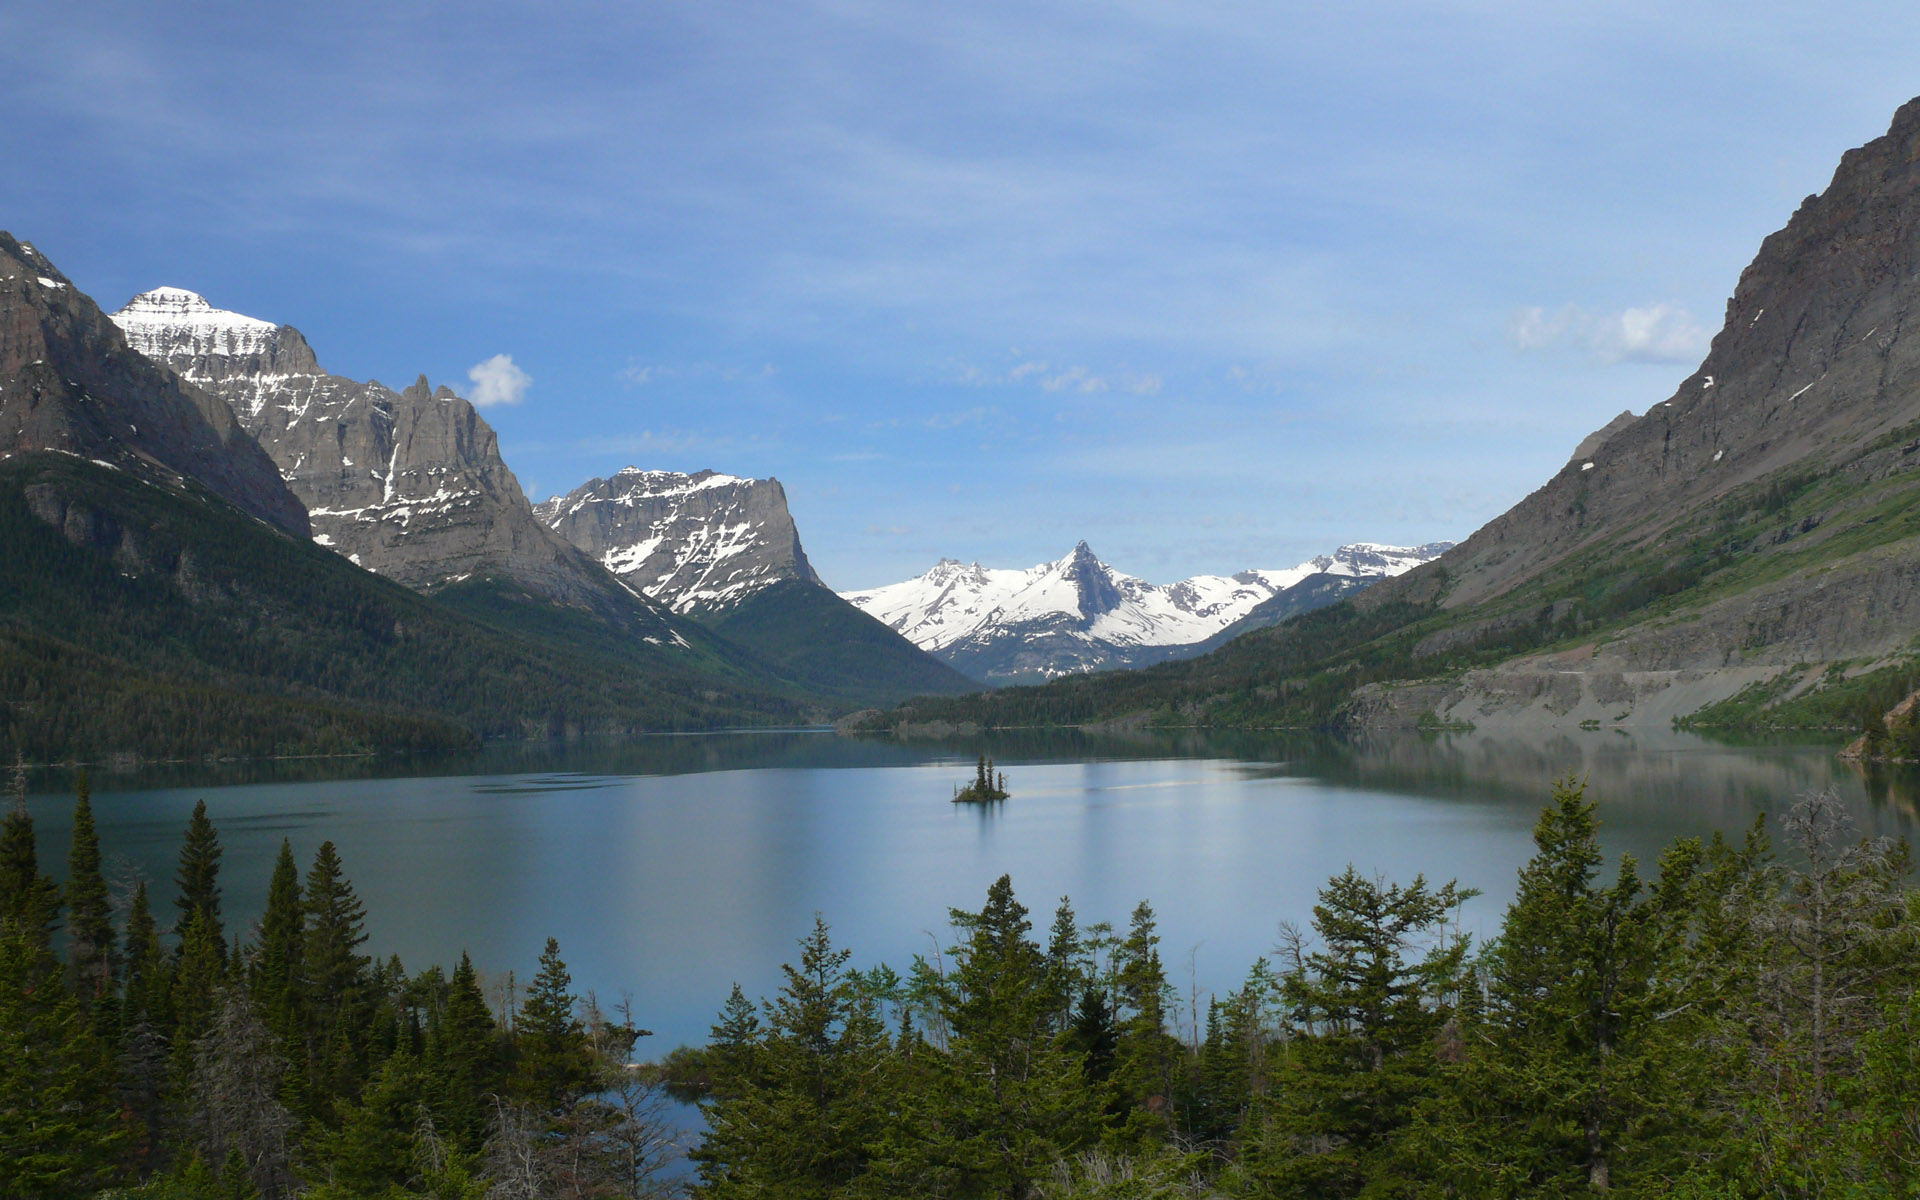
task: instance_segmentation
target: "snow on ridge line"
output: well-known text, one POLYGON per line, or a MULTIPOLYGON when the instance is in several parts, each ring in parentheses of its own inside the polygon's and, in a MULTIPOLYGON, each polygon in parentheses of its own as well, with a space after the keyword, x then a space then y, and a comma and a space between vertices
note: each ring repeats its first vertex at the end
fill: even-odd
POLYGON ((1077 639, 1133 646, 1190 644, 1202 641, 1244 617, 1257 605, 1314 575, 1381 578, 1399 574, 1435 556, 1450 544, 1434 543, 1420 547, 1390 547, 1375 543, 1354 543, 1285 570, 1249 570, 1232 576, 1203 575, 1160 586, 1121 573, 1099 561, 1082 542, 1063 558, 1023 570, 985 567, 944 558, 920 577, 877 588, 842 593, 843 597, 927 650, 937 652, 967 641, 992 641, 1021 626, 1071 633, 1077 639), (1107 586, 1083 578, 1089 559, 1107 586))

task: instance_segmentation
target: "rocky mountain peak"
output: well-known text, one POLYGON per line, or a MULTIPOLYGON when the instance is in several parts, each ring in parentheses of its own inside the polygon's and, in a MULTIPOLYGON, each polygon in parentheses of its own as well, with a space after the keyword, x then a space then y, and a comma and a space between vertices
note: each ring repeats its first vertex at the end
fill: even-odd
POLYGON ((1073 586, 1076 597, 1076 611, 1089 626, 1102 615, 1117 609, 1125 600, 1110 569, 1095 556, 1083 539, 1060 563, 1061 573, 1073 586))
POLYGON ((820 583, 805 555, 781 483, 776 479, 747 479, 706 469, 690 474, 629 466, 609 477, 592 479, 564 496, 554 496, 535 508, 539 519, 637 590, 681 612, 714 612, 728 609, 762 588, 786 579, 820 583))
POLYGON ((846 599, 929 652, 980 680, 1021 681, 1120 666, 1140 666, 1193 652, 1299 586, 1309 589, 1291 612, 1335 600, 1375 579, 1402 572, 1439 554, 1449 542, 1413 549, 1358 543, 1285 570, 1249 570, 1230 576, 1202 575, 1161 586, 1113 570, 1082 540, 1064 557, 1023 570, 990 568, 945 557, 921 576, 892 585, 845 594, 846 599))
POLYGON ((238 376, 316 374, 321 370, 309 345, 296 329, 212 306, 201 294, 177 287, 161 287, 139 294, 111 316, 133 349, 188 378, 203 382, 238 376))
POLYGON ((306 511, 280 478, 271 461, 223 402, 131 349, 123 332, 39 252, 0 232, 0 452, 56 449, 156 478, 191 477, 240 508, 288 532, 305 537, 309 529, 306 511))

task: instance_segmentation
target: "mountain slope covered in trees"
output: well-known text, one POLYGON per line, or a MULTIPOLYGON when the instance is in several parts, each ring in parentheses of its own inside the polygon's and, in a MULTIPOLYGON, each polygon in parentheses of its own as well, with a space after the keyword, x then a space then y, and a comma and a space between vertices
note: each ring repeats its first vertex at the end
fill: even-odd
POLYGON ((364 571, 310 542, 288 538, 187 482, 174 491, 68 455, 18 454, 0 464, 0 673, 8 700, 0 712, 0 748, 41 761, 127 754, 151 758, 356 752, 465 746, 479 736, 519 736, 797 721, 805 702, 792 693, 774 693, 724 656, 737 652, 714 639, 673 650, 605 632, 608 643, 569 649, 555 638, 525 635, 474 619, 364 571))

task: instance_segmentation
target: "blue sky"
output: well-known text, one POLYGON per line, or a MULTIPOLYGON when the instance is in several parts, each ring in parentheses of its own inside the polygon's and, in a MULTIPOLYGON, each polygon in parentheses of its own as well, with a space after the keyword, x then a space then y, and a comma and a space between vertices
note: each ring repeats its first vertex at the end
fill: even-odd
POLYGON ((944 555, 1010 566, 1056 557, 1084 537, 1111 564, 1154 580, 1291 563, 1346 541, 1460 538, 1546 480, 1589 429, 1666 397, 1697 361, 1757 243, 1920 88, 1920 8, 1903 5, 903 3, 9 5, 0 11, 2 226, 36 244, 107 308, 160 283, 197 289, 218 305, 300 327, 330 370, 402 385, 419 373, 485 398, 508 460, 535 499, 626 465, 780 477, 818 570, 840 589, 904 579, 944 555))

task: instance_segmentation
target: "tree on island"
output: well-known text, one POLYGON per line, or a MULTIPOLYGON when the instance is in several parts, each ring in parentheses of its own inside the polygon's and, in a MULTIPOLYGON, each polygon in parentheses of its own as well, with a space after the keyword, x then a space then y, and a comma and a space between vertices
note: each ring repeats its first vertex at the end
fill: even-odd
POLYGON ((977 758, 976 775, 973 781, 963 789, 957 789, 953 798, 955 802, 979 802, 1003 800, 1008 797, 1004 772, 996 774, 994 761, 982 752, 977 758))

